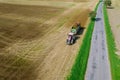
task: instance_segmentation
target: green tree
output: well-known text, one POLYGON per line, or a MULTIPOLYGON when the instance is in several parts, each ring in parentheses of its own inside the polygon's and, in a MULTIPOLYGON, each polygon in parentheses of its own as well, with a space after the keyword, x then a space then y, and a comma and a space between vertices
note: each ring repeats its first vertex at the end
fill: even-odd
POLYGON ((89 15, 91 18, 91 20, 95 20, 96 14, 96 12, 95 11, 91 11, 89 14, 89 15))
POLYGON ((105 0, 105 5, 107 6, 111 6, 112 3, 111 0, 105 0))

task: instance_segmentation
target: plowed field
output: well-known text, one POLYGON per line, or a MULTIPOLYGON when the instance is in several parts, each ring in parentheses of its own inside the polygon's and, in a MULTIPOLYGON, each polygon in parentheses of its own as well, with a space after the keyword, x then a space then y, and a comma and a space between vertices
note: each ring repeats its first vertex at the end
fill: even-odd
POLYGON ((88 2, 78 2, 80 3, 72 2, 66 2, 62 1, 57 3, 59 3, 58 6, 55 2, 40 1, 36 0, 36 1, 31 0, 27 1, 21 0, 22 1, 12 0, 0 0, 0 80, 64 80, 68 73, 69 73, 80 45, 82 43, 82 39, 86 30, 87 29, 84 30, 83 34, 80 35, 80 37, 74 45, 70 46, 66 45, 66 42, 67 34, 70 30, 72 25, 79 21, 83 27, 87 28, 87 22, 89 22, 88 17, 89 12, 94 9, 95 6, 97 2, 97 0, 92 0, 88 2), (54 5, 51 4, 55 3, 54 5))

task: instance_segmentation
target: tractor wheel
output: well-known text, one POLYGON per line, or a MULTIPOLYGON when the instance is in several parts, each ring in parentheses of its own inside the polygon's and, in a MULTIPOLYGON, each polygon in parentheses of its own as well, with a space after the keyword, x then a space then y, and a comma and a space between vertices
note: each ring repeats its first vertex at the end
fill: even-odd
POLYGON ((70 45, 70 41, 68 40, 66 40, 66 44, 69 45, 70 45))

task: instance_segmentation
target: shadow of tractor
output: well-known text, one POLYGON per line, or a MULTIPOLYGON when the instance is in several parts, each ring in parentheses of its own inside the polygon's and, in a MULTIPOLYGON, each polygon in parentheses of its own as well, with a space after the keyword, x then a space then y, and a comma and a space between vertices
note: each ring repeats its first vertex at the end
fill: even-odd
POLYGON ((84 27, 80 27, 80 29, 78 31, 76 37, 75 35, 75 40, 74 42, 75 44, 80 37, 80 35, 82 35, 84 31, 85 28, 84 27))

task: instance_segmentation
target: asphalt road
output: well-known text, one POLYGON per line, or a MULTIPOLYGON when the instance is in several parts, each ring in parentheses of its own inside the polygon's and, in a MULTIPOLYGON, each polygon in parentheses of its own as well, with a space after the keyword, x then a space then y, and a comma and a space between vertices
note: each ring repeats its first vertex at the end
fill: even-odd
POLYGON ((103 12, 102 8, 103 10, 103 3, 100 3, 98 8, 97 13, 96 20, 93 33, 92 37, 91 46, 89 57, 87 67, 85 78, 85 80, 111 80, 111 76, 110 65, 108 54, 108 52, 106 38, 104 23, 103 12))

